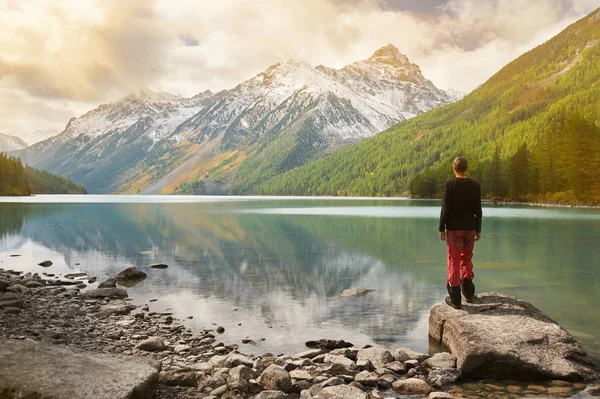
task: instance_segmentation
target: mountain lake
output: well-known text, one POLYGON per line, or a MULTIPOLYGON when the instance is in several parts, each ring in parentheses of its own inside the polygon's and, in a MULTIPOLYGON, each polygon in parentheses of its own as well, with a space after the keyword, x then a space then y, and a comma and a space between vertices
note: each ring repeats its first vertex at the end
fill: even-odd
MULTIPOLYGON (((440 202, 435 200, 352 198, 142 196, 40 196, 0 199, 0 268, 61 275, 83 271, 101 281, 132 265, 146 271, 148 278, 127 291, 135 304, 149 304, 151 311, 167 311, 193 329, 225 327, 219 340, 227 344, 239 343, 241 353, 294 353, 305 349, 304 341, 322 338, 344 339, 359 347, 368 344, 428 351, 428 310, 445 298, 446 252, 437 232, 440 202), (373 289, 365 296, 341 299, 340 293, 348 288, 373 289), (49 259, 54 264, 46 269, 36 264, 49 259), (149 268, 154 263, 167 263, 168 269, 149 268)), ((595 360, 600 362, 600 208, 568 208, 507 205, 485 205, 482 238, 476 245, 473 259, 477 291, 501 291, 532 303, 573 334, 595 360)))

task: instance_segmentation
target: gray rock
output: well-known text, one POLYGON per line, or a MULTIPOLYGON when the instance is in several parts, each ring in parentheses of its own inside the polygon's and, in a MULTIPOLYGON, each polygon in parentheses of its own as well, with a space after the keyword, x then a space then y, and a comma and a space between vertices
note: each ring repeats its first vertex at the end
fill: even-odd
POLYGON ((0 309, 8 307, 11 307, 24 308, 24 301, 20 299, 14 299, 10 300, 0 301, 0 309))
POLYGON ((408 360, 404 362, 404 365, 406 370, 410 370, 415 368, 419 366, 419 362, 416 360, 408 360))
POLYGON ((329 351, 336 349, 343 348, 348 348, 354 346, 352 343, 342 340, 321 339, 317 341, 308 341, 304 344, 309 348, 313 348, 313 349, 317 348, 322 349, 329 351))
POLYGON ((453 397, 450 393, 444 392, 431 392, 428 397, 430 399, 452 399, 453 397))
POLYGON ((92 298, 111 298, 122 299, 128 296, 127 292, 123 289, 117 288, 100 288, 92 290, 82 293, 81 297, 85 299, 92 298))
POLYGON ((289 373, 282 368, 276 365, 271 365, 261 373, 259 384, 266 390, 277 390, 282 391, 289 394, 292 390, 292 383, 291 378, 289 373))
POLYGON ((227 380, 227 385, 230 390, 234 390, 236 389, 242 392, 248 392, 249 386, 249 380, 256 378, 256 372, 250 368, 242 365, 239 365, 229 370, 229 374, 227 380))
MULTIPOLYGON (((341 385, 345 383, 346 382, 342 379, 338 377, 332 377, 328 379, 327 379, 319 384, 321 388, 333 386, 341 385)), ((316 378, 315 381, 316 383, 316 378)))
POLYGON ((115 279, 111 277, 104 281, 100 283, 99 282, 98 288, 115 288, 116 286, 116 281, 115 279))
POLYGON ((595 396, 600 396, 600 385, 590 385, 583 391, 590 395, 595 396))
POLYGON ((261 392, 254 397, 254 399, 288 399, 289 395, 281 391, 273 390, 266 390, 261 392))
POLYGON ((368 371, 361 371, 361 372, 357 374, 354 378, 355 381, 360 383, 365 386, 377 387, 379 379, 378 376, 368 371))
POLYGON ((8 282, 0 280, 0 292, 5 292, 6 290, 10 285, 8 282))
POLYGON ((155 396, 159 373, 156 368, 147 363, 104 355, 79 352, 60 346, 31 341, 10 341, 0 341, 0 392, 12 397, 89 399, 149 399, 155 396))
POLYGON ((66 274, 62 277, 73 279, 71 278, 82 277, 88 276, 87 275, 87 273, 83 272, 76 272, 78 273, 72 273, 66 274))
POLYGON ((39 288, 44 286, 45 285, 37 281, 29 281, 25 283, 24 286, 31 289, 34 288, 39 288))
POLYGON ((462 374, 460 370, 453 368, 444 368, 442 369, 435 369, 430 372, 427 380, 430 385, 435 388, 442 388, 449 384, 456 382, 460 378, 462 374))
POLYGON ((416 378, 410 378, 408 379, 395 381, 392 385, 392 388, 397 392, 403 395, 427 395, 431 392, 431 388, 427 384, 426 382, 420 379, 416 378))
POLYGON ((449 348, 452 353, 457 356, 457 366, 466 377, 475 378, 516 379, 548 380, 552 379, 573 380, 588 380, 600 378, 600 372, 594 362, 572 336, 547 316, 528 302, 519 300, 502 293, 483 293, 478 295, 474 303, 465 305, 462 310, 456 310, 444 304, 434 306, 430 312, 429 333, 433 340, 449 348))
POLYGON ((375 369, 373 365, 370 360, 366 359, 361 359, 356 361, 356 365, 359 370, 362 370, 371 371, 375 369))
POLYGON ((357 360, 370 360, 373 366, 376 368, 384 367, 386 364, 395 360, 390 352, 383 348, 371 347, 373 348, 362 349, 358 350, 357 356, 357 360))
POLYGON ((129 267, 119 272, 115 277, 116 281, 133 280, 137 280, 144 279, 148 276, 147 275, 146 273, 140 270, 135 267, 129 267))
POLYGON ((371 289, 357 288, 350 288, 352 289, 347 289, 343 290, 340 294, 340 297, 345 298, 357 297, 366 295, 370 292, 375 291, 371 289))
POLYGON ((336 364, 340 365, 349 370, 356 369, 356 365, 353 361, 348 358, 344 356, 336 355, 326 355, 324 359, 324 363, 336 364))
POLYGON ((299 358, 306 358, 311 359, 322 354, 327 353, 322 349, 317 349, 310 349, 306 351, 298 353, 292 357, 299 358))
POLYGON ((134 348, 146 351, 160 351, 165 349, 165 347, 163 339, 159 337, 151 337, 141 342, 134 348))
POLYGON ((196 375, 193 371, 185 370, 173 370, 171 371, 164 371, 160 373, 159 380, 162 384, 169 386, 182 386, 195 387, 197 383, 197 379, 196 375))
POLYGON ((456 356, 446 352, 436 353, 430 358, 422 362, 422 366, 423 366, 429 369, 435 369, 433 368, 443 369, 456 368, 456 356))
POLYGON ((347 385, 339 385, 335 386, 331 386, 322 388, 317 386, 313 386, 309 391, 310 396, 307 396, 307 398, 329 399, 367 399, 368 397, 366 393, 359 389, 353 386, 347 385))
POLYGON ((241 365, 243 365, 253 369, 254 361, 246 356, 240 354, 234 353, 230 353, 226 358, 223 363, 225 367, 232 368, 241 365))
POLYGON ((401 362, 405 362, 408 360, 417 360, 419 363, 429 358, 429 355, 414 351, 408 348, 400 348, 395 351, 395 357, 397 361, 401 362))
POLYGON ((406 366, 402 363, 397 361, 393 361, 393 362, 388 363, 385 365, 385 369, 397 374, 404 374, 406 371, 406 366))
POLYGON ((50 260, 47 260, 43 261, 37 264, 40 266, 44 267, 48 267, 52 265, 53 264, 50 260))
POLYGON ((224 394, 228 391, 228 389, 227 385, 224 385, 214 389, 210 392, 212 396, 213 395, 218 397, 223 395, 224 394))
POLYGON ((126 315, 136 308, 136 306, 126 302, 122 301, 116 301, 110 303, 106 305, 101 306, 99 313, 99 315, 103 317, 107 317, 111 315, 126 315))
POLYGON ((17 307, 12 307, 8 306, 10 307, 5 307, 3 308, 3 312, 6 314, 11 314, 16 315, 21 313, 22 311, 22 309, 17 307))
POLYGON ((295 380, 301 380, 312 381, 314 377, 313 376, 309 371, 297 369, 298 370, 293 370, 288 373, 290 373, 290 377, 295 380))

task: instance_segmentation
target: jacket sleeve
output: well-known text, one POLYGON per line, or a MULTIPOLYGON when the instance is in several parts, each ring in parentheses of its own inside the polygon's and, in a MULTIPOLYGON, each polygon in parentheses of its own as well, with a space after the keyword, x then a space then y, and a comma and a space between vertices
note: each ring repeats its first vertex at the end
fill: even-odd
POLYGON ((447 182, 444 186, 443 190, 442 205, 440 216, 439 227, 439 231, 441 232, 445 231, 448 217, 449 209, 449 199, 448 184, 447 182))
POLYGON ((478 184, 477 189, 476 203, 474 205, 475 210, 476 230, 477 234, 481 232, 482 222, 482 216, 481 195, 481 188, 478 184))

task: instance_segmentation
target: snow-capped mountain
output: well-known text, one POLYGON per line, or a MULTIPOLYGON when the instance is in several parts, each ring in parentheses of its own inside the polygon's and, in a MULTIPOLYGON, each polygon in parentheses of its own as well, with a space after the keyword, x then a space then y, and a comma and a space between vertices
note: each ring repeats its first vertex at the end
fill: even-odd
POLYGON ((47 128, 49 129, 40 129, 32 132, 24 133, 19 134, 19 137, 29 145, 32 145, 39 142, 46 140, 59 134, 61 131, 57 129, 47 128))
POLYGON ((21 155, 31 165, 64 175, 86 185, 89 192, 173 192, 182 183, 201 180, 212 184, 217 191, 228 192, 234 187, 240 192, 251 192, 252 186, 267 178, 305 163, 324 153, 330 152, 372 136, 398 122, 415 116, 430 109, 456 101, 456 95, 437 88, 423 76, 418 66, 412 63, 391 44, 374 53, 369 59, 351 64, 339 70, 322 66, 314 67, 296 57, 270 67, 263 72, 231 89, 214 94, 208 91, 189 98, 163 93, 143 91, 109 104, 102 105, 80 117, 71 119, 62 133, 27 149, 21 155))
POLYGON ((7 152, 19 150, 23 149, 27 147, 27 143, 21 139, 17 137, 4 134, 0 133, 0 152, 7 152))

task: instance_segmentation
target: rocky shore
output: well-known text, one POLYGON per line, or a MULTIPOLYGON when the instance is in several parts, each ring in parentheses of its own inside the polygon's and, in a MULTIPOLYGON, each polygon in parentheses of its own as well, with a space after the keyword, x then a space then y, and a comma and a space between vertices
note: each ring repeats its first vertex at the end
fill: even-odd
MULTIPOLYGON (((129 302, 126 290, 116 287, 114 278, 102 283, 99 288, 81 291, 91 278, 83 274, 55 278, 0 269, 0 341, 7 342, 34 340, 55 346, 72 348, 89 353, 109 354, 127 359, 145 359, 157 369, 159 381, 156 398, 192 398, 325 399, 329 398, 364 399, 411 397, 445 398, 570 397, 585 398, 600 394, 600 386, 596 384, 549 381, 542 384, 518 381, 470 380, 463 377, 454 355, 442 352, 431 356, 403 348, 391 350, 376 347, 356 348, 344 341, 322 340, 307 342, 307 351, 290 355, 266 353, 260 356, 247 356, 238 352, 238 345, 220 342, 217 328, 194 333, 169 313, 152 312, 151 304, 137 307, 129 302)), ((119 278, 134 279, 143 277, 135 273, 119 278)), ((0 380, 0 394, 5 382, 0 380)))

